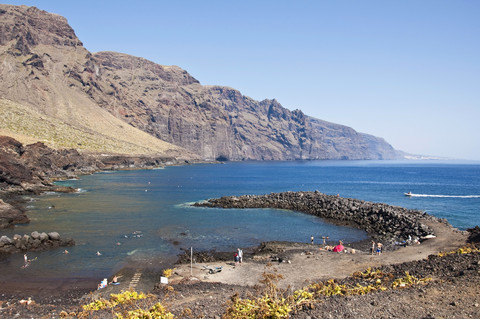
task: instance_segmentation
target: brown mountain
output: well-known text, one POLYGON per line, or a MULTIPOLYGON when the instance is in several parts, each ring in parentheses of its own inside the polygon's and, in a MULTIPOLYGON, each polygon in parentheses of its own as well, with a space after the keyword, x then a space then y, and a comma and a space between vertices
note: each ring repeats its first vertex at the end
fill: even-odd
POLYGON ((53 148, 76 148, 83 151, 128 154, 153 154, 167 157, 194 158, 198 156, 180 147, 165 142, 127 124, 102 108, 90 97, 89 92, 97 79, 95 61, 90 53, 84 48, 65 18, 42 11, 34 7, 0 5, 0 106, 0 134, 12 136, 22 142, 28 143, 41 141, 53 148))
POLYGON ((53 136, 48 129, 33 133, 31 129, 22 131, 21 119, 15 128, 6 128, 3 122, 1 128, 21 136, 29 136, 44 140, 49 145, 75 147, 69 138, 64 138, 65 127, 70 126, 79 131, 74 135, 87 139, 76 147, 97 151, 118 150, 120 143, 125 154, 135 152, 137 147, 143 151, 137 153, 160 152, 187 154, 185 149, 195 153, 204 159, 218 159, 241 160, 252 159, 275 160, 312 159, 392 159, 398 157, 396 151, 383 139, 360 133, 346 126, 327 122, 307 116, 300 110, 290 111, 275 100, 256 101, 231 88, 218 86, 203 86, 184 70, 175 66, 162 66, 141 58, 113 52, 88 53, 64 18, 31 7, 0 5, 0 54, 3 64, 0 74, 0 96, 5 104, 18 105, 17 114, 28 112, 35 121, 43 117, 50 127, 63 126, 53 136), (100 144, 94 136, 101 136, 105 141, 100 144))

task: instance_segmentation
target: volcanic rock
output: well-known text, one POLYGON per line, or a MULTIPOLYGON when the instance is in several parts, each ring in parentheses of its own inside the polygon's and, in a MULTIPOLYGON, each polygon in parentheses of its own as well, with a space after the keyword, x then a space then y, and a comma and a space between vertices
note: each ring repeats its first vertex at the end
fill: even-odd
POLYGON ((435 235, 433 231, 423 222, 427 220, 445 223, 447 222, 417 210, 412 210, 401 207, 378 203, 368 202, 356 199, 344 198, 338 196, 328 195, 316 192, 294 192, 274 193, 263 195, 228 196, 193 204, 195 206, 231 208, 272 208, 292 210, 302 212, 323 218, 338 224, 352 226, 365 230, 373 238, 386 242, 392 247, 414 240, 421 240, 435 235))

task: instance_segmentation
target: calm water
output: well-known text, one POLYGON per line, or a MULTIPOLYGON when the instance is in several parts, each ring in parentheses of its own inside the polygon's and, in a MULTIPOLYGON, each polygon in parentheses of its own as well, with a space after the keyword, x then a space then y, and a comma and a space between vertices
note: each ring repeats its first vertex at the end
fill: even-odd
POLYGON ((312 234, 318 239, 327 234, 332 241, 342 239, 347 242, 365 239, 367 235, 363 231, 333 226, 311 216, 289 211, 252 209, 246 210, 194 208, 187 203, 227 195, 260 194, 285 191, 316 190, 326 193, 424 210, 431 214, 448 219, 451 224, 462 229, 480 224, 480 164, 426 163, 422 162, 326 161, 305 162, 264 162, 228 163, 221 165, 203 164, 154 170, 107 172, 82 177, 78 180, 65 181, 60 184, 81 189, 77 194, 47 194, 32 198, 29 204, 31 223, 0 232, 11 237, 15 233, 28 234, 35 230, 42 232, 57 231, 64 237, 73 237, 78 245, 68 248, 69 254, 63 254, 63 249, 28 254, 30 258, 38 258, 29 268, 21 269, 24 255, 18 254, 0 260, 0 272, 4 280, 33 280, 37 278, 102 278, 110 275, 125 265, 134 266, 139 265, 158 268, 175 259, 181 248, 232 250, 270 240, 308 241, 312 234), (407 197, 403 194, 410 191, 419 196, 407 197), (102 256, 95 255, 98 250, 102 256))

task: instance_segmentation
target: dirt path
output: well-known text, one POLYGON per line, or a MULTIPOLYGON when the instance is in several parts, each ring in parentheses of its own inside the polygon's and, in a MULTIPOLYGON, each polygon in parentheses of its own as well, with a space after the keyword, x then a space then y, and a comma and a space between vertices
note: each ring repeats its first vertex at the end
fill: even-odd
MULTIPOLYGON (((443 251, 449 251, 465 244, 467 235, 441 223, 427 221, 428 226, 432 227, 437 237, 425 241, 421 244, 402 248, 395 251, 386 252, 378 256, 373 256, 364 252, 358 252, 354 254, 336 253, 315 249, 310 249, 311 254, 298 252, 290 254, 290 263, 286 262, 280 263, 273 262, 274 269, 285 278, 279 284, 284 287, 289 285, 295 288, 299 288, 310 282, 335 278, 344 278, 357 271, 363 271, 367 268, 390 264, 394 264, 423 259, 430 255, 443 251)), ((228 284, 247 286, 252 286, 258 283, 271 259, 267 258, 254 260, 248 260, 241 264, 236 266, 232 263, 218 262, 211 264, 200 263, 194 264, 191 271, 190 265, 178 265, 175 270, 176 276, 170 279, 172 283, 176 282, 186 277, 190 277, 192 272, 193 277, 206 282, 218 282, 228 284), (223 266, 222 271, 214 274, 209 274, 203 266, 223 266)))

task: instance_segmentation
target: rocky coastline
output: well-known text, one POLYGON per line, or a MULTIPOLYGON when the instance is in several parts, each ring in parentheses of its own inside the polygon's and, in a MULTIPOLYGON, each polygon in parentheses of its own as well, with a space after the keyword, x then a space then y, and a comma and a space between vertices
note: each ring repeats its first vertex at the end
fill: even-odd
MULTIPOLYGON (((425 286, 369 294, 364 296, 327 297, 319 301, 314 308, 306 308, 292 314, 292 318, 367 317, 375 318, 396 317, 391 314, 411 315, 418 318, 434 318, 436 314, 469 317, 478 310, 479 252, 464 256, 455 254, 440 258, 433 254, 461 247, 466 237, 465 232, 458 232, 445 221, 415 210, 323 194, 316 192, 294 192, 222 197, 193 205, 207 207, 242 208, 274 208, 294 210, 324 218, 330 221, 365 229, 372 238, 393 244, 409 237, 423 239, 438 236, 419 245, 413 245, 398 251, 389 251, 381 256, 374 257, 364 251, 359 251, 355 254, 341 254, 320 250, 317 245, 294 243, 264 243, 258 247, 245 250, 245 263, 238 267, 232 265, 230 252, 219 253, 199 252, 196 256, 198 276, 191 278, 187 254, 183 256, 187 265, 183 267, 185 275, 179 276, 181 265, 175 265, 176 282, 172 277, 171 286, 158 284, 160 273, 143 268, 142 281, 136 291, 150 291, 154 299, 166 304, 177 317, 184 317, 184 309, 189 308, 195 317, 221 317, 225 311, 225 305, 232 295, 249 296, 257 290, 255 273, 260 275, 271 262, 270 255, 280 255, 293 262, 276 264, 280 273, 286 276, 286 281, 290 286, 294 279, 300 284, 305 281, 304 275, 312 280, 320 278, 315 276, 330 276, 327 270, 335 269, 336 279, 343 283, 353 282, 351 276, 346 277, 354 268, 364 272, 368 265, 400 277, 408 270, 415 276, 441 278, 425 286), (216 265, 223 261, 224 269, 220 274, 205 275, 203 266, 216 265), (221 282, 219 275, 232 275, 221 282), (231 282, 232 278, 243 283, 231 282), (406 302, 397 302, 399 297, 406 302), (461 298, 457 297, 459 293, 463 294, 461 298)), ((81 311, 81 305, 91 298, 127 290, 139 269, 122 269, 118 274, 121 278, 121 285, 110 286, 103 291, 95 292, 81 287, 57 292, 62 295, 45 293, 45 286, 37 294, 27 293, 36 301, 30 306, 24 306, 25 287, 18 288, 20 293, 5 294, 0 302, 0 314, 7 318, 38 316, 57 317, 60 312, 77 313, 81 311)), ((34 248, 39 249, 61 246, 61 240, 57 241, 58 246, 52 242, 51 233, 45 234, 33 233, 29 235, 15 235, 12 241, 17 252, 23 251, 22 244, 33 242, 38 235, 46 239, 46 244, 34 248)), ((480 232, 478 227, 471 230, 470 240, 474 242, 480 232)), ((122 164, 118 166, 127 169, 129 165, 122 164)), ((25 245, 25 249, 34 249, 33 246, 25 245)), ((0 242, 9 241, 1 236, 0 242)), ((15 206, 4 202, 11 209, 15 206)))
POLYGON ((190 161, 168 157, 144 156, 109 154, 89 154, 81 153, 74 149, 67 149, 55 150, 40 142, 28 145, 24 145, 11 137, 0 136, 0 229, 12 227, 16 224, 29 223, 24 207, 24 202, 20 196, 24 195, 39 194, 46 191, 61 192, 76 192, 73 188, 56 186, 53 182, 57 180, 67 179, 106 170, 139 169, 147 169, 170 165, 186 165, 190 161))
MULTIPOLYGON (((173 157, 165 157, 106 154, 87 154, 81 153, 74 149, 67 149, 55 150, 40 142, 28 145, 24 145, 11 137, 0 136, 0 229, 11 228, 18 224, 25 224, 30 222, 25 207, 24 195, 36 195, 46 192, 77 192, 75 188, 56 186, 53 181, 71 178, 106 170, 147 169, 170 165, 187 165, 188 160, 177 159, 173 157)), ((70 246, 75 245, 74 239, 61 239, 56 231, 41 233, 34 232, 29 235, 14 235, 12 239, 0 234, 0 254, 7 254, 31 251, 45 250, 62 246, 70 246)))
POLYGON ((286 192, 261 195, 227 196, 193 204, 194 206, 203 207, 238 208, 271 208, 293 210, 316 216, 337 224, 350 226, 365 230, 371 238, 377 241, 381 241, 391 248, 413 240, 421 241, 436 236, 433 230, 424 222, 428 221, 449 224, 446 220, 437 218, 419 210, 412 210, 401 207, 393 206, 382 203, 375 203, 332 195, 327 195, 317 191, 312 192, 286 192))

